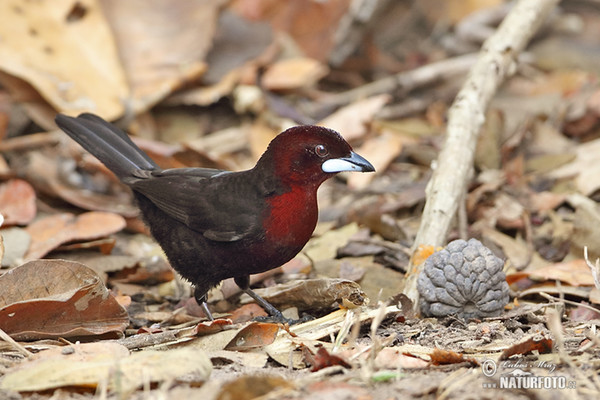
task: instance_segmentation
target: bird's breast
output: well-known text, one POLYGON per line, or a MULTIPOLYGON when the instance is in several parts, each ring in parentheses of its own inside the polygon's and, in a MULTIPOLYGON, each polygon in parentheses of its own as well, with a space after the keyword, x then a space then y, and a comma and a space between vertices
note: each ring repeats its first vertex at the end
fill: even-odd
POLYGON ((292 187, 290 191, 273 197, 267 200, 268 205, 267 210, 267 215, 263 222, 263 226, 265 233, 265 237, 269 242, 278 244, 282 246, 303 247, 310 238, 315 228, 317 222, 318 212, 316 198, 316 192, 299 187, 292 187))

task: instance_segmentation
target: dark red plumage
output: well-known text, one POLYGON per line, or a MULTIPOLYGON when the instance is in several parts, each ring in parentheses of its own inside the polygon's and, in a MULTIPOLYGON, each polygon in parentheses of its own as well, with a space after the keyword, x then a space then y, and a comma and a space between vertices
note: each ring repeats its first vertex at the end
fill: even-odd
POLYGON ((373 171, 372 165, 352 151, 351 147, 337 132, 318 126, 300 126, 287 129, 273 140, 254 168, 245 171, 233 172, 202 168, 161 169, 121 131, 99 117, 87 113, 75 118, 59 115, 55 118, 59 127, 101 161, 125 183, 132 188, 142 214, 153 235, 164 251, 174 269, 195 285, 195 298, 208 311, 205 303, 207 291, 224 279, 233 277, 238 285, 261 304, 272 315, 282 318, 278 311, 248 288, 249 275, 275 268, 292 259, 308 241, 316 225, 318 214, 316 192, 321 183, 338 172, 350 170, 373 171))

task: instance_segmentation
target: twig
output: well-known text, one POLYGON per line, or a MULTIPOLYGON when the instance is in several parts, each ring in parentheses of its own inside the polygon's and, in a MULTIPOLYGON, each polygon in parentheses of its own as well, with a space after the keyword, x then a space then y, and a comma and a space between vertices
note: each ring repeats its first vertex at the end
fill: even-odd
POLYGON ((584 258, 586 262, 586 263, 591 270, 594 281, 595 286, 599 291, 600 289, 600 259, 597 258, 595 264, 596 265, 592 264, 588 257, 588 251, 587 246, 584 246, 584 258))
POLYGON ((544 292, 540 292, 539 294, 543 297, 550 301, 554 302, 556 303, 551 303, 547 305, 564 304, 568 304, 573 306, 585 308, 591 311, 598 313, 600 312, 600 310, 590 305, 580 302, 572 301, 567 299, 561 298, 557 298, 549 294, 544 292))
MULTIPOLYGON (((469 175, 472 170, 477 136, 484 121, 485 112, 497 89, 507 76, 515 72, 517 57, 559 0, 540 0, 536 1, 520 0, 503 21, 494 35, 485 42, 478 58, 449 112, 446 143, 440 153, 431 179, 427 187, 427 199, 419 231, 416 238, 413 249, 417 249, 419 245, 428 245, 439 246, 444 244, 452 221, 456 213, 460 198, 464 195, 469 175)), ((422 266, 408 269, 412 272, 407 278, 404 292, 418 308, 418 294, 416 282, 422 266)))
POLYGON ((29 357, 33 355, 33 353, 28 350, 13 339, 7 333, 3 331, 5 330, 0 329, 0 338, 10 344, 16 350, 23 355, 27 357, 29 357))
POLYGON ((324 105, 331 106, 340 106, 345 105, 357 100, 384 93, 393 93, 399 90, 406 92, 433 82, 445 80, 466 72, 471 65, 477 60, 477 54, 473 53, 428 64, 410 71, 404 71, 392 76, 386 77, 354 89, 326 97, 323 101, 324 105))

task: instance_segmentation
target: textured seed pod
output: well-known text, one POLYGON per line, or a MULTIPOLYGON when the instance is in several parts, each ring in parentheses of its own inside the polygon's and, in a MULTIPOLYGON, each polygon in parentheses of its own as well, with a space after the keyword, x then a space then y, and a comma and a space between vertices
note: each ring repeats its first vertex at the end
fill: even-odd
POLYGON ((430 316, 441 317, 451 315, 456 315, 466 319, 488 317, 499 315, 509 300, 508 286, 503 269, 503 261, 497 257, 479 241, 471 238, 468 242, 463 240, 456 240, 448 244, 446 248, 431 255, 425 262, 424 268, 418 278, 417 287, 420 294, 421 311, 424 316, 430 316))

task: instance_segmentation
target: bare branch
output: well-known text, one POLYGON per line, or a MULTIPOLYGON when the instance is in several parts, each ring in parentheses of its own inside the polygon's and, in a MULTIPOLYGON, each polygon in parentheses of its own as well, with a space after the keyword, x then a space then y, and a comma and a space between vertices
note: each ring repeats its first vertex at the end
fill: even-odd
MULTIPOLYGON (((516 71, 516 61, 518 56, 558 2, 560 0, 520 0, 509 13, 493 35, 483 45, 478 59, 472 68, 467 79, 449 111, 446 142, 434 167, 434 172, 427 188, 427 199, 419 231, 416 238, 413 249, 423 244, 437 246, 444 245, 452 222, 455 216, 460 199, 464 194, 472 170, 477 137, 485 118, 485 112, 498 87, 505 79, 516 71)), ((420 266, 408 270, 413 272, 407 278, 404 293, 418 306, 418 293, 416 287, 416 279, 421 270, 420 266)))

